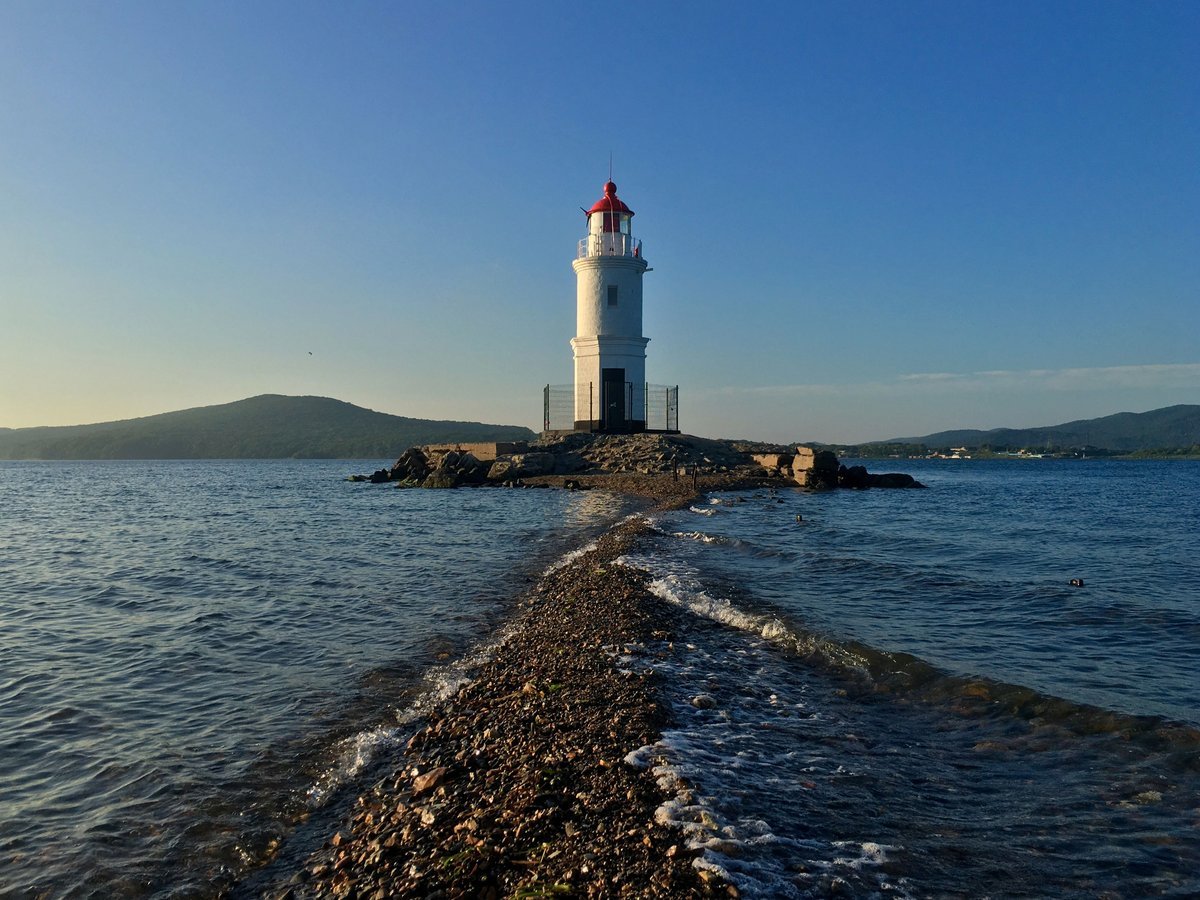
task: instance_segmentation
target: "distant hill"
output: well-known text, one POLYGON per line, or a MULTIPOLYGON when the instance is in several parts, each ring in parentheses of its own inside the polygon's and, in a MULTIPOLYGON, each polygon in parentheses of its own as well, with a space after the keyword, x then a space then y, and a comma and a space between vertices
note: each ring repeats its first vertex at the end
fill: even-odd
POLYGON ((0 459, 176 459, 227 458, 394 458, 411 445, 440 442, 507 441, 532 439, 535 435, 529 429, 517 426, 419 419, 383 414, 331 398, 263 395, 235 402, 113 422, 73 426, 0 429, 0 459))
POLYGON ((1048 448, 1058 449, 1091 447, 1121 453, 1158 449, 1187 448, 1200 444, 1200 405, 1173 406, 1141 413, 1121 413, 1094 419, 1074 421, 1059 425, 1022 429, 963 430, 945 431, 920 437, 900 438, 885 442, 891 444, 922 444, 930 448, 963 446, 977 448, 987 445, 994 449, 1048 448))

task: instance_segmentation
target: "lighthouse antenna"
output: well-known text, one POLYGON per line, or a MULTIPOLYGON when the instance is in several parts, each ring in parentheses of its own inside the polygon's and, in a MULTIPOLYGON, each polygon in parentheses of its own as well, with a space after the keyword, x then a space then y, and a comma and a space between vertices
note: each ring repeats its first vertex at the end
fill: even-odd
POLYGON ((612 182, 613 164, 613 155, 610 149, 609 172, 609 181, 612 182))

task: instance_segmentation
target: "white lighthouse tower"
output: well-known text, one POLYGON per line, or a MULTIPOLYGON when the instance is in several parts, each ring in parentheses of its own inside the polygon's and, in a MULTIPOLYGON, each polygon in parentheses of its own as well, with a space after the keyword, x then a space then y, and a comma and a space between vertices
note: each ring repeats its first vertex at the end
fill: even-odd
POLYGON ((581 240, 573 266, 577 276, 577 335, 570 341, 574 352, 575 430, 619 433, 645 431, 647 425, 646 346, 650 340, 642 335, 642 276, 649 268, 641 252, 641 242, 634 239, 631 230, 632 210, 617 197, 617 186, 610 180, 604 186, 604 196, 587 211, 587 236, 581 240))

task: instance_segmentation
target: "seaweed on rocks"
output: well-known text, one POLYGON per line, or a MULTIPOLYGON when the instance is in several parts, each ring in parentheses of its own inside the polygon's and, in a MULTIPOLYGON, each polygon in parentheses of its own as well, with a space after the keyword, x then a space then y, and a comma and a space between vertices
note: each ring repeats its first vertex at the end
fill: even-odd
POLYGON ((646 589, 647 575, 614 563, 650 525, 632 519, 610 530, 587 552, 545 575, 525 600, 514 629, 473 681, 430 713, 393 770, 358 799, 350 820, 285 884, 267 892, 271 897, 526 897, 556 895, 607 897, 679 897, 736 896, 736 890, 710 872, 691 865, 697 853, 672 826, 656 823, 654 812, 666 797, 650 774, 623 761, 632 750, 655 743, 669 722, 654 672, 621 670, 617 659, 628 647, 670 642, 680 614, 660 604, 646 589))

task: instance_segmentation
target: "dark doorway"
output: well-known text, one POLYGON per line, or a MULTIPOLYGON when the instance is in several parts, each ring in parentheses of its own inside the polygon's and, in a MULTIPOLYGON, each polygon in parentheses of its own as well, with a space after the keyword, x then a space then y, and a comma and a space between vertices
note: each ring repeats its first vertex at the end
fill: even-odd
POLYGON ((625 372, 624 368, 603 368, 602 373, 602 388, 603 430, 611 432, 625 432, 630 427, 627 418, 625 372))

